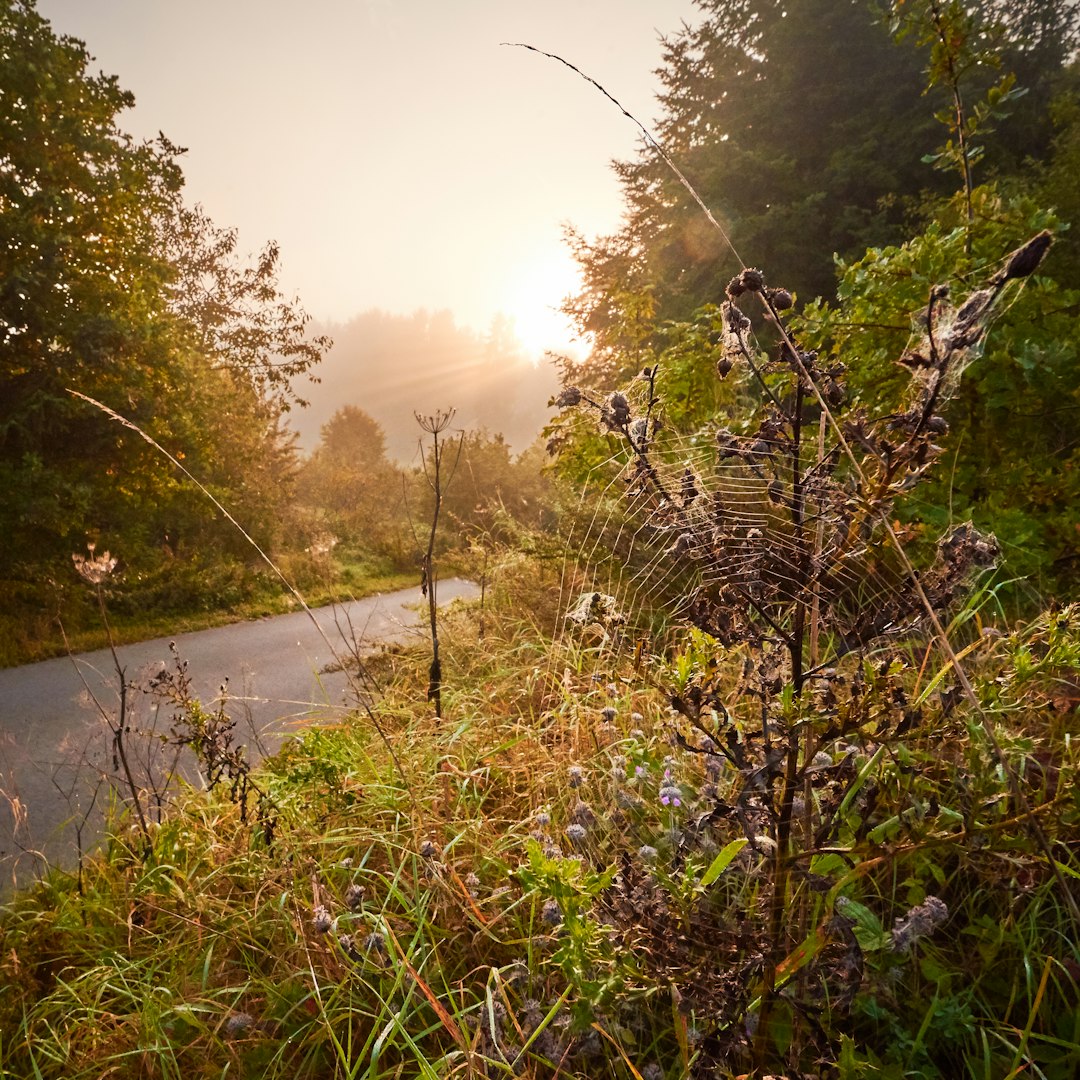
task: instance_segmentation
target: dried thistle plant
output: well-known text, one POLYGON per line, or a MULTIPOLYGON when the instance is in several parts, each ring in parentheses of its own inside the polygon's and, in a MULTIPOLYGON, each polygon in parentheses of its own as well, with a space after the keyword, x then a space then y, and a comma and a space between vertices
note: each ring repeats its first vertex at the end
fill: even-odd
MULTIPOLYGON (((670 700, 683 725, 677 739, 686 750, 726 763, 740 778, 732 795, 717 798, 708 818, 734 820, 769 866, 768 898, 756 933, 746 929, 732 955, 743 1009, 750 1009, 749 986, 756 985, 754 1062, 765 1062, 770 1018, 783 984, 777 966, 807 932, 805 900, 792 906, 803 882, 796 855, 829 842, 857 790, 857 778, 827 751, 840 740, 872 732, 878 742, 902 736, 918 723, 920 710, 909 701, 891 658, 877 668, 871 693, 862 662, 845 675, 836 665, 892 638, 922 633, 1000 553, 995 540, 962 523, 940 538, 933 565, 914 575, 891 522, 896 505, 925 478, 941 455, 948 424, 940 412, 978 351, 1008 285, 1032 273, 1049 247, 1048 234, 1040 234, 1009 256, 987 284, 955 303, 947 286, 934 287, 899 363, 912 375, 907 404, 899 414, 872 418, 847 401, 843 363, 825 364, 794 341, 782 314, 792 303, 786 290, 769 288, 761 271, 746 268, 730 282, 718 314, 716 372, 723 379, 737 372, 757 389, 761 405, 742 435, 716 424, 712 458, 670 464, 658 447, 662 402, 657 391, 658 365, 643 369, 634 387, 599 397, 572 385, 558 397, 560 407, 586 409, 622 443, 626 494, 662 547, 657 559, 676 566, 687 586, 676 605, 683 618, 715 644, 711 662, 675 689, 670 700), (744 304, 758 300, 776 346, 761 350, 744 304), (729 653, 743 658, 734 695, 719 671, 729 653), (746 979, 745 965, 758 955, 757 979, 746 979)), ((835 970, 817 964, 826 981, 846 971, 843 998, 850 1001, 855 970, 837 912, 835 970)), ((727 986, 728 968, 715 977, 727 986)))

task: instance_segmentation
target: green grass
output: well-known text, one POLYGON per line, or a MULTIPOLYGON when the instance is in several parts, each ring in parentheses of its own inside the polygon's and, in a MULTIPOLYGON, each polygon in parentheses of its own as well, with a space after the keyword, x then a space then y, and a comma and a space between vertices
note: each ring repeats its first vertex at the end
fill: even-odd
MULTIPOLYGON (((216 567, 181 567, 154 575, 151 580, 125 580, 125 574, 109 586, 108 615, 114 641, 120 645, 299 610, 298 602, 265 569, 234 564, 216 567)), ((71 580, 58 590, 47 585, 0 581, 0 595, 6 602, 0 614, 0 667, 9 667, 75 652, 104 648, 109 643, 92 589, 76 579, 71 580)), ((304 573, 290 573, 290 580, 301 580, 305 599, 311 608, 410 587, 419 588, 419 572, 397 568, 390 563, 347 554, 319 566, 302 566, 286 557, 281 561, 287 570, 301 569, 304 573)))
MULTIPOLYGON (((11 902, 0 925, 0 1075, 16 1077, 642 1077, 727 1076, 746 1071, 745 1026, 759 988, 753 941, 767 893, 768 853, 756 850, 734 814, 699 824, 742 780, 674 744, 667 694, 677 672, 658 659, 652 679, 582 643, 552 642, 554 582, 522 556, 506 556, 493 570, 481 641, 477 607, 453 605, 443 621, 444 719, 436 722, 424 700, 428 658, 421 648, 381 656, 377 674, 387 687, 375 709, 405 775, 401 775, 366 717, 310 732, 265 765, 258 776, 276 808, 272 834, 241 818, 225 794, 183 793, 144 855, 120 822, 101 857, 84 867, 82 891, 62 873, 11 902), (680 806, 659 798, 674 783, 680 806)), ((784 989, 813 1005, 795 1009, 782 994, 770 1033, 775 1074, 897 1078, 1072 1077, 1080 1064, 1080 941, 1057 882, 1023 823, 983 731, 964 710, 928 707, 920 728, 901 742, 880 743, 869 730, 850 739, 863 781, 828 848, 804 863, 820 880, 795 879, 790 912, 805 908, 806 942, 790 934, 784 989), (931 893, 949 905, 948 921, 899 954, 888 946, 894 921, 931 893)), ((1080 662, 1080 613, 1047 616, 1005 638, 989 637, 968 656, 980 697, 1068 882, 1075 884, 1080 826, 1075 739, 1080 662)), ((814 793, 823 806, 848 788, 840 750, 835 776, 814 793)))

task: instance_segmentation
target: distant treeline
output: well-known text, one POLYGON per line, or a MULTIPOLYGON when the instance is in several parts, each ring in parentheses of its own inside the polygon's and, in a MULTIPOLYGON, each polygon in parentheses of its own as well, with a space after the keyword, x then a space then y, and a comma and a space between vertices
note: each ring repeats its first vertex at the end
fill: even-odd
POLYGON ((360 407, 379 423, 385 435, 387 454, 404 464, 415 460, 419 431, 412 414, 454 407, 456 426, 500 433, 517 453, 527 448, 537 437, 549 414, 548 401, 557 391, 558 375, 550 362, 533 363, 503 323, 496 319, 486 336, 456 324, 451 312, 420 310, 404 316, 371 309, 343 323, 318 328, 335 341, 318 369, 320 383, 299 388, 310 405, 307 409, 293 411, 289 420, 305 451, 313 450, 321 429, 344 403, 360 407))

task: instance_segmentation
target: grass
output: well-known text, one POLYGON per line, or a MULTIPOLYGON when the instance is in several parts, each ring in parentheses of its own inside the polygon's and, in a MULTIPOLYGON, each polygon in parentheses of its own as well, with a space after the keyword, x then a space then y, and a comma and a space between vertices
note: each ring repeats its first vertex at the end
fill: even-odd
MULTIPOLYGON (((363 716, 292 742, 258 774, 276 809, 272 834, 242 820, 225 793, 183 793, 144 856, 121 821, 79 888, 60 872, 9 904, 0 925, 0 1075, 39 1077, 209 1077, 732 1076, 743 1059, 758 977, 752 929, 764 916, 766 854, 734 817, 713 815, 741 780, 729 768, 677 745, 665 687, 687 664, 657 660, 651 680, 580 642, 552 642, 554 584, 549 573, 523 556, 507 555, 493 570, 481 642, 477 608, 454 604, 442 622, 445 720, 437 723, 423 699, 428 658, 421 648, 381 656, 379 717, 402 761, 403 778, 363 716)), ((982 730, 963 710, 932 707, 912 738, 881 751, 870 730, 838 749, 815 799, 823 806, 848 791, 850 811, 792 900, 806 905, 807 938, 779 966, 787 981, 772 1023, 775 1067, 849 1077, 1071 1077, 1080 1065, 1080 952, 1056 882, 1027 834, 982 730), (899 953, 891 947, 893 924, 932 893, 948 905, 948 920, 899 953), (844 779, 854 765, 866 779, 857 790, 844 779)), ((1075 723, 1080 677, 1080 613, 1052 614, 968 654, 979 694, 1069 882, 1078 874, 1075 723)))
MULTIPOLYGON (((215 566, 174 567, 159 574, 128 581, 123 575, 109 590, 109 617, 115 643, 126 644, 291 612, 299 609, 296 600, 261 568, 228 564, 215 566)), ((72 575, 72 581, 54 589, 51 599, 44 599, 42 586, 0 581, 0 595, 6 602, 0 616, 0 667, 10 667, 58 656, 104 648, 108 643, 93 593, 72 575), (63 611, 63 631, 55 614, 63 611)), ((346 552, 311 566, 312 560, 285 557, 282 561, 292 580, 301 581, 306 601, 313 607, 418 586, 419 571, 395 567, 392 563, 346 552)))

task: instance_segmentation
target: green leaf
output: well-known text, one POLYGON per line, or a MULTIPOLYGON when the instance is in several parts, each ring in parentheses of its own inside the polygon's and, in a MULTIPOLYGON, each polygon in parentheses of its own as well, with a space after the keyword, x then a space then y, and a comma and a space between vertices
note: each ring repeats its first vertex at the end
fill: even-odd
POLYGON ((716 881, 732 861, 748 843, 747 838, 737 838, 729 843, 719 852, 701 878, 700 882, 701 888, 706 888, 716 881))

